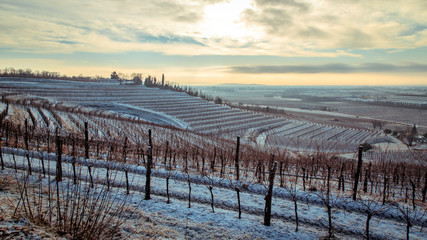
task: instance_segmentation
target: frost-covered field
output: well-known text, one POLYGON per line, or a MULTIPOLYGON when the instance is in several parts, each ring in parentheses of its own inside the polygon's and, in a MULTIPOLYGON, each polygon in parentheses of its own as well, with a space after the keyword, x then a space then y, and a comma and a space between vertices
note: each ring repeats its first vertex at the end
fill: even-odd
MULTIPOLYGON (((144 201, 145 168, 141 166, 124 166, 106 162, 81 159, 77 170, 82 181, 89 181, 87 166, 91 165, 97 184, 106 185, 106 165, 110 166, 110 180, 111 188, 115 195, 123 197, 127 196, 125 179, 123 168, 129 169, 130 195, 131 199, 129 204, 134 210, 134 216, 140 214, 143 218, 132 217, 124 224, 122 229, 124 236, 131 238, 142 237, 158 237, 212 239, 222 238, 235 239, 249 238, 254 239, 316 239, 327 235, 328 222, 326 208, 315 192, 309 194, 299 189, 299 216, 300 226, 298 232, 295 232, 295 223, 294 204, 288 192, 282 188, 276 188, 274 192, 272 226, 263 226, 264 197, 266 190, 263 185, 251 184, 250 188, 241 193, 242 218, 238 219, 236 194, 230 184, 215 178, 212 183, 200 175, 186 175, 179 172, 153 171, 152 188, 153 199, 144 201), (166 204, 166 176, 170 177, 169 192, 172 200, 170 204, 166 204), (191 208, 188 207, 188 177, 191 178, 191 208), (214 212, 211 207, 211 198, 208 187, 213 185, 214 203, 214 212), (147 218, 154 226, 145 226, 150 229, 138 229, 138 224, 146 224, 147 218)), ((342 239, 363 239, 365 228, 366 217, 364 205, 360 201, 353 202, 344 197, 334 200, 333 221, 335 235, 342 239)), ((395 208, 391 207, 386 209, 378 215, 373 217, 370 224, 371 238, 376 239, 406 239, 406 224, 401 220, 402 214, 395 208)), ((15 167, 22 170, 15 174, 20 177, 28 168, 25 152, 12 149, 3 149, 5 164, 11 170, 4 170, 1 174, 12 174, 15 167)), ((411 239, 425 239, 427 235, 422 229, 422 225, 426 223, 425 217, 421 222, 414 222, 410 235, 411 239)), ((31 181, 47 181, 47 177, 42 177, 42 168, 39 158, 32 158, 33 176, 31 181)), ((46 171, 54 179, 56 168, 55 156, 44 154, 46 171)), ((63 167, 63 173, 66 179, 62 184, 72 184, 72 173, 71 158, 66 158, 63 167)))
POLYGON ((427 114, 426 109, 427 103, 426 88, 422 86, 322 86, 278 86, 252 85, 223 85, 221 86, 200 86, 201 90, 208 94, 221 97, 230 101, 235 104, 266 107, 267 106, 271 109, 284 109, 289 114, 315 120, 316 122, 338 124, 349 126, 347 123, 351 123, 352 126, 358 126, 368 128, 372 128, 371 120, 373 119, 387 122, 384 128, 396 129, 415 125, 424 132, 427 130, 427 114), (341 120, 337 123, 335 119, 341 120))
MULTIPOLYGON (((1 78, 0 83, 1 94, 14 93, 44 97, 59 103, 69 103, 102 111, 106 111, 162 125, 166 125, 189 130, 204 134, 212 134, 230 138, 241 136, 245 141, 263 145, 278 146, 284 146, 301 151, 316 151, 319 145, 328 146, 325 150, 345 152, 353 152, 359 144, 383 136, 378 132, 355 124, 351 127, 341 127, 330 124, 324 124, 314 123, 307 120, 298 120, 291 118, 275 117, 258 113, 231 108, 225 105, 220 105, 208 102, 198 97, 193 97, 181 92, 175 92, 154 88, 148 88, 144 86, 122 85, 111 83, 86 83, 57 80, 6 78, 1 78)), ((55 111, 55 109, 41 109, 49 119, 50 115, 47 111, 55 111)), ((59 122, 65 114, 58 114, 59 122)), ((63 121, 67 121, 66 116, 63 121)))
MULTIPOLYGON (((318 239, 329 234, 329 215, 331 220, 333 234, 342 239, 364 239, 366 220, 370 217, 370 237, 374 239, 405 239, 408 225, 411 239, 425 239, 426 235, 422 228, 426 222, 427 171, 425 167, 426 153, 406 147, 402 150, 387 145, 399 145, 398 140, 359 126, 351 127, 329 125, 298 119, 266 115, 215 104, 183 93, 145 87, 102 83, 86 83, 33 79, 0 79, 2 98, 0 105, 1 134, 2 178, 24 180, 31 170, 28 184, 65 190, 78 188, 73 185, 74 165, 78 173, 77 183, 94 184, 98 190, 108 186, 113 197, 122 200, 129 198, 126 211, 116 217, 127 221, 120 228, 122 237, 141 238, 252 239, 318 239), (359 187, 356 201, 352 200, 357 161, 357 145, 369 140, 376 143, 373 150, 364 153, 358 181, 359 187), (275 172, 272 208, 272 226, 263 226, 269 175, 275 172), (144 200, 149 155, 154 159, 151 176, 151 200, 144 200), (62 152, 64 182, 56 182, 58 151, 62 152), (237 191, 241 201, 242 219, 238 218, 237 191), (296 204, 300 229, 296 232, 296 204), (272 166, 275 161, 277 168, 274 172, 272 166), (171 203, 166 203, 169 195, 171 203), (328 216, 328 206, 332 210, 328 216)), ((6 228, 9 235, 14 235, 14 224, 27 224, 24 219, 16 223, 11 217, 0 227, 0 231, 6 228)), ((23 193, 12 189, 2 196, 3 201, 9 198, 17 205, 23 193)), ((8 207, 1 205, 3 212, 13 216, 14 205, 9 202, 8 207)), ((40 200, 50 195, 51 190, 45 190, 40 200)))

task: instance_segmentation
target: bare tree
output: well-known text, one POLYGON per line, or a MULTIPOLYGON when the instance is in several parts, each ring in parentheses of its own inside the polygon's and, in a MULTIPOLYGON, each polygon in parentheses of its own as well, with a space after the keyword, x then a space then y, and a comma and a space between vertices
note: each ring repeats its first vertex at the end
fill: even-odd
POLYGON ((227 179, 232 189, 233 187, 236 192, 237 201, 238 207, 238 218, 241 219, 242 212, 241 209, 241 205, 240 192, 245 189, 247 188, 247 184, 244 184, 242 181, 233 179, 233 176, 229 175, 227 175, 227 179))
POLYGON ((400 215, 400 219, 403 220, 406 224, 406 239, 409 240, 410 232, 410 230, 413 226, 417 224, 424 225, 426 219, 427 210, 425 209, 419 208, 421 209, 416 209, 411 206, 406 204, 394 203, 394 205, 400 215))
POLYGON ((326 186, 324 185, 319 186, 320 190, 315 192, 314 194, 318 196, 321 201, 325 206, 327 210, 328 218, 328 238, 333 238, 334 236, 334 229, 332 221, 332 211, 334 206, 346 204, 347 198, 343 197, 340 192, 337 192, 335 196, 331 195, 330 191, 332 188, 330 180, 331 176, 331 168, 329 164, 326 164, 327 168, 327 173, 326 186))
POLYGON ((370 221, 374 216, 379 215, 380 215, 386 211, 390 208, 390 205, 386 204, 387 205, 383 205, 379 196, 377 197, 369 196, 364 199, 360 198, 359 197, 358 202, 360 204, 362 211, 366 213, 367 217, 365 226, 365 230, 366 238, 369 240, 370 238, 370 221))
POLYGON ((267 194, 265 197, 266 202, 264 212, 264 225, 266 226, 270 226, 271 222, 271 207, 273 194, 273 190, 275 174, 277 167, 277 162, 274 161, 274 155, 272 155, 271 158, 271 160, 269 172, 269 185, 268 189, 267 194))
POLYGON ((214 179, 212 174, 208 174, 205 172, 202 176, 202 177, 207 179, 209 184, 206 186, 208 189, 210 193, 211 201, 211 208, 213 213, 215 213, 214 206, 214 197, 213 190, 215 183, 214 179))
POLYGON ((296 227, 295 230, 297 233, 299 225, 298 210, 298 200, 302 195, 303 193, 297 187, 297 183, 295 178, 295 181, 289 180, 290 181, 285 181, 283 185, 283 188, 289 193, 290 197, 294 204, 295 220, 296 227))

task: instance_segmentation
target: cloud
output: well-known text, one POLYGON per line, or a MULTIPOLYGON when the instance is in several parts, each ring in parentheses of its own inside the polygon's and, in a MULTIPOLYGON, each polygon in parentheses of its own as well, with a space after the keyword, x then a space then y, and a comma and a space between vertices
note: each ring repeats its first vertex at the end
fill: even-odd
POLYGON ((405 1, 401 0, 391 1, 369 1, 365 0, 355 1, 347 1, 325 0, 321 1, 273 0, 254 0, 255 7, 246 9, 242 14, 241 20, 249 27, 262 29, 266 34, 266 38, 274 39, 276 49, 284 45, 291 44, 301 49, 311 48, 314 52, 318 49, 388 49, 393 48, 404 49, 425 46, 426 29, 427 23, 425 16, 427 12, 427 5, 425 1, 417 0, 405 1))
POLYGON ((308 26, 306 27, 302 27, 297 33, 298 36, 304 38, 328 38, 329 34, 326 32, 316 27, 312 26, 308 26))
POLYGON ((276 6, 287 7, 294 8, 301 11, 308 11, 311 5, 302 1, 290 0, 255 0, 256 5, 260 7, 262 7, 269 6, 267 7, 276 6))
MULTIPOLYGON (((84 52, 147 51, 155 49, 161 51, 163 44, 163 51, 167 53, 170 48, 178 48, 184 45, 196 45, 200 47, 205 45, 189 33, 193 28, 194 24, 203 19, 203 9, 205 5, 221 1, 179 1, 169 0, 151 1, 145 0, 93 1, 89 3, 77 1, 62 1, 52 5, 48 1, 34 0, 29 0, 24 3, 10 0, 5 0, 0 3, 0 45, 7 48, 12 48, 19 51, 56 52, 61 53, 84 52)), ((170 52, 178 52, 176 49, 170 52)))
POLYGON ((329 63, 331 64, 311 65, 265 65, 243 66, 233 66, 229 68, 229 71, 235 73, 248 73, 252 74, 271 73, 279 74, 288 73, 365 73, 388 72, 427 72, 427 64, 412 63, 400 65, 377 63, 366 63, 359 65, 352 65, 337 63, 329 63))
POLYGON ((65 40, 59 40, 55 42, 58 42, 56 43, 67 44, 72 45, 77 44, 80 42, 65 40))
MULTIPOLYGON (((295 24, 293 19, 298 19, 297 15, 301 14, 304 15, 308 12, 310 8, 310 4, 301 1, 291 0, 254 0, 256 7, 255 9, 247 9, 241 13, 242 22, 243 20, 248 25, 257 25, 261 26, 265 29, 268 34, 280 36, 286 35, 293 30, 291 29, 295 24)), ((315 29, 315 27, 307 27, 307 29, 315 29)))
POLYGON ((116 26, 116 28, 110 28, 98 30, 93 30, 101 35, 105 36, 111 40, 111 41, 115 41, 121 43, 147 43, 170 44, 175 44, 177 43, 193 45, 205 46, 204 44, 198 41, 194 38, 186 36, 171 34, 173 33, 167 34, 163 34, 157 35, 151 34, 142 30, 137 30, 130 28, 127 26, 116 26))
POLYGON ((228 0, 130 0, 56 1, 54 5, 51 0, 28 0, 24 1, 2 0, 0 4, 0 46, 18 51, 70 53, 71 52, 115 52, 138 51, 158 51, 165 54, 198 55, 204 54, 227 55, 262 55, 310 57, 315 56, 323 56, 336 57, 341 52, 355 52, 361 49, 392 49, 396 51, 427 46, 427 3, 422 0, 370 1, 366 0, 352 1, 322 0, 317 1, 301 0, 252 0, 252 5, 248 1, 228 0), (208 8, 215 11, 209 13, 208 8))
POLYGON ((132 14, 131 16, 137 17, 137 14, 148 17, 156 21, 175 21, 187 23, 193 23, 202 20, 203 16, 203 8, 204 4, 192 4, 186 1, 163 0, 153 1, 148 0, 138 1, 133 1, 129 2, 129 1, 124 2, 124 5, 119 6, 129 10, 128 11, 132 14))
POLYGON ((403 31, 398 35, 401 36, 412 36, 421 32, 427 29, 427 25, 415 24, 412 26, 408 26, 408 28, 404 31, 403 31))
POLYGON ((257 24, 263 26, 269 34, 278 35, 286 34, 286 30, 293 25, 293 21, 291 16, 287 12, 285 9, 271 8, 265 8, 261 12, 257 12, 251 9, 246 9, 242 14, 242 19, 249 24, 257 24))
POLYGON ((337 46, 341 48, 353 48, 360 49, 369 48, 374 46, 374 40, 372 35, 366 33, 361 30, 353 28, 349 28, 351 29, 346 29, 342 35, 337 42, 337 46))

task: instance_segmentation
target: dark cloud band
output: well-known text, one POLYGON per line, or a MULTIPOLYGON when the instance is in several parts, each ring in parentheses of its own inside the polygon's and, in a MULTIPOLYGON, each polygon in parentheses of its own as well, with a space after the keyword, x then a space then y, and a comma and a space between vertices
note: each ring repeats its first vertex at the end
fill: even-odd
POLYGON ((253 74, 262 73, 347 73, 380 72, 427 72, 427 64, 422 64, 412 63, 408 64, 400 65, 377 63, 365 63, 357 66, 345 64, 333 63, 332 64, 310 65, 264 65, 242 66, 234 66, 230 67, 229 71, 236 73, 255 73, 253 74))

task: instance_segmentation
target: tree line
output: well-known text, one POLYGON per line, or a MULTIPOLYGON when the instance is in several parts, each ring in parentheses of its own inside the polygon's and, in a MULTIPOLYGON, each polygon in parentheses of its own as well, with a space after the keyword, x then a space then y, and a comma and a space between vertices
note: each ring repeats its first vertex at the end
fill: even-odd
POLYGON ((91 82, 93 81, 97 81, 102 78, 100 75, 94 77, 90 76, 85 76, 81 74, 77 76, 69 76, 58 72, 48 71, 43 70, 43 71, 36 70, 34 71, 29 68, 23 69, 16 69, 12 67, 6 67, 2 69, 0 69, 0 77, 12 77, 29 78, 52 79, 68 80, 83 81, 87 81, 91 82))
POLYGON ((165 81, 165 77, 163 73, 161 81, 156 78, 149 75, 145 78, 144 82, 144 86, 149 87, 155 87, 157 88, 169 90, 177 92, 182 92, 186 93, 191 96, 198 97, 208 101, 214 102, 217 104, 222 104, 223 100, 219 97, 215 97, 215 98, 208 94, 204 93, 200 90, 195 89, 188 86, 180 86, 179 84, 175 83, 171 83, 167 81, 165 81))

